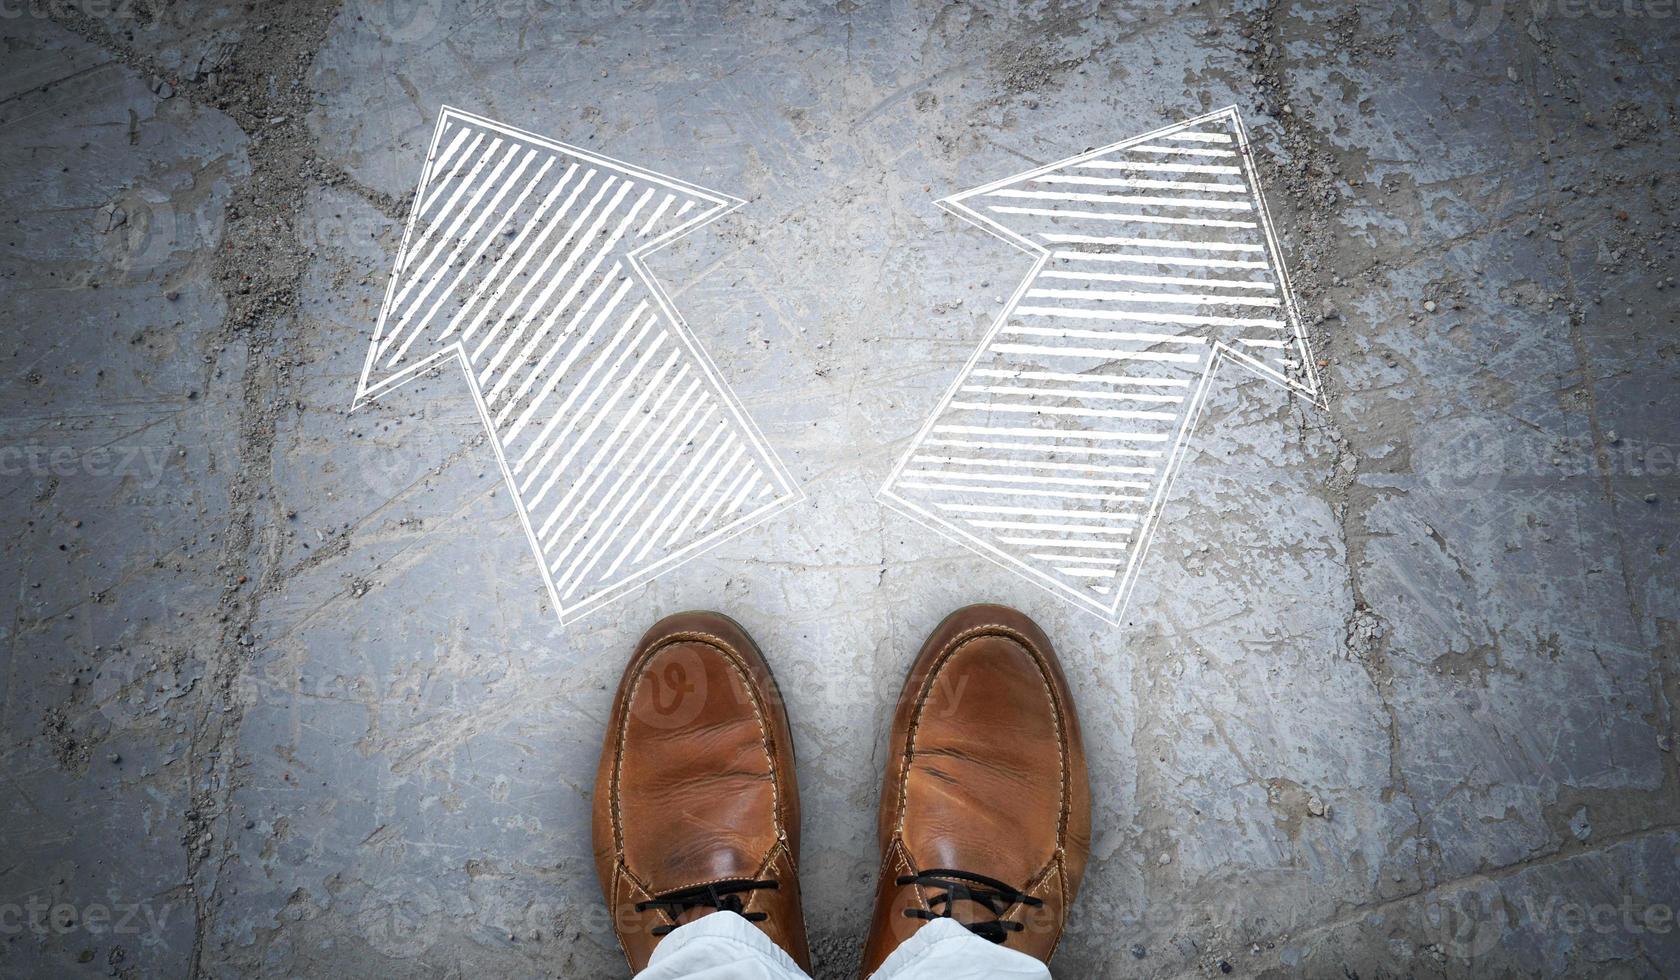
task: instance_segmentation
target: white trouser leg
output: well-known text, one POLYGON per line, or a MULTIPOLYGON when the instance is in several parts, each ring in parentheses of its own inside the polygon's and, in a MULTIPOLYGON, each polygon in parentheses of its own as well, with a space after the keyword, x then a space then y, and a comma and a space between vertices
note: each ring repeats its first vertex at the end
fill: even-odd
MULTIPOLYGON (((736 913, 719 911, 680 927, 665 937, 655 949, 648 966, 634 980, 811 980, 791 959, 763 933, 736 913)), ((1035 958, 978 937, 951 919, 938 919, 929 922, 901 944, 872 976, 870 980, 1051 980, 1047 967, 1035 958)))
POLYGON ((647 968, 637 975, 635 980, 811 980, 791 958, 759 929, 740 915, 727 911, 718 911, 681 926, 663 938, 655 948, 647 968))
POLYGON ((977 936, 950 918, 933 919, 898 946, 869 980, 1051 980, 1046 964, 1028 955, 977 936))

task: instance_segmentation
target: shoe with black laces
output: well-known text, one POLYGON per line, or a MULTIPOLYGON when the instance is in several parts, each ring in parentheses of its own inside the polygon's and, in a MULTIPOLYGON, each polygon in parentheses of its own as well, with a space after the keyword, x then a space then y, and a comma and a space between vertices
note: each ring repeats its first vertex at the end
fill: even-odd
POLYGON ((1084 750, 1071 695, 1047 637, 1026 615, 1003 606, 979 605, 953 612, 930 636, 912 668, 895 715, 878 820, 882 859, 872 923, 863 958, 862 976, 871 975, 900 943, 932 919, 951 918, 978 936, 1048 962, 1060 940, 1067 912, 1078 890, 1089 852, 1091 811, 1084 750))
POLYGON ((597 870, 620 943, 633 971, 644 970, 661 938, 682 925, 718 911, 734 912, 753 923, 809 973, 810 959, 797 875, 800 818, 791 736, 781 701, 767 665, 750 637, 733 621, 716 613, 690 612, 665 618, 644 636, 625 671, 614 704, 598 773, 594 803, 594 842, 597 870))

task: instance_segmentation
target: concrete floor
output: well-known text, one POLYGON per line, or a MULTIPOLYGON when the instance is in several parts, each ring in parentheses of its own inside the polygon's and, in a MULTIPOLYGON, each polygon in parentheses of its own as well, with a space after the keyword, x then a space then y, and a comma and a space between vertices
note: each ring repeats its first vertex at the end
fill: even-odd
POLYGON ((807 908, 823 978, 854 969, 877 864, 872 834, 887 703, 926 630, 955 605, 986 598, 1023 607, 1057 640, 1085 721, 1097 807, 1092 865, 1055 969, 1060 977, 1658 975, 1680 971, 1680 760, 1673 749, 1680 692, 1679 290, 1675 289, 1680 18, 1671 4, 1484 3, 1451 20, 1446 3, 660 2, 633 0, 213 4, 93 1, 5 7, 0 125, 1 388, 0 976, 625 976, 589 860, 590 782, 612 685, 636 636, 661 613, 697 606, 727 610, 759 637, 788 694, 802 770, 807 908), (1236 374, 1214 394, 1126 617, 1113 627, 878 505, 874 492, 1029 264, 1017 250, 935 209, 933 199, 1234 102, 1249 122, 1327 386, 1327 412, 1236 374), (747 206, 658 256, 656 270, 807 499, 570 628, 558 625, 459 371, 451 367, 352 414, 347 413, 428 137, 443 102, 746 198, 747 206))

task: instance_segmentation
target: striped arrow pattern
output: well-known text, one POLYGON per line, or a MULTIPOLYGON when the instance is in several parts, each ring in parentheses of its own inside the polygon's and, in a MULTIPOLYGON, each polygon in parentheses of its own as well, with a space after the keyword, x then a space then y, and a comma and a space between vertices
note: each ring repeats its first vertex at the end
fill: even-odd
POLYGON ((1036 256, 1035 265, 882 489, 882 499, 1112 620, 1123 608, 1178 462, 1216 367, 1229 358, 1316 399, 1312 362, 1259 188, 1244 126, 1233 107, 957 195, 940 203, 1036 256))
POLYGON ((447 107, 441 113, 358 390, 357 403, 382 395, 453 354, 463 365, 559 617, 570 620, 797 500, 799 493, 642 262, 642 257, 740 205, 740 201, 447 107))

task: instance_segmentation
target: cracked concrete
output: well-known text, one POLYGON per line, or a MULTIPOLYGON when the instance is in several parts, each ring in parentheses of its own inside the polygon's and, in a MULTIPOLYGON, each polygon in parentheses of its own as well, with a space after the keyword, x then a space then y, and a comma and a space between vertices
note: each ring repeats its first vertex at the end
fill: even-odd
POLYGON ((0 678, 0 976, 623 976, 588 855, 589 785, 611 688, 633 639, 660 613, 715 606, 746 623, 772 658, 792 711, 805 805, 807 908, 822 977, 851 975, 873 886, 872 825, 888 704, 921 637, 952 606, 988 598, 1027 609, 1059 643, 1087 728, 1097 810, 1091 871, 1055 967, 1059 976, 1663 976, 1680 963, 1680 762, 1674 749, 1680 670, 1676 184, 1679 17, 1662 4, 1441 4, 755 3, 343 1, 229 5, 77 2, 6 6, 0 83, 3 343, 4 666, 0 678), (1213 397, 1124 623, 1109 627, 875 504, 872 493, 1024 271, 1020 254, 937 211, 934 198, 1232 102, 1248 119, 1329 394, 1324 412, 1232 372, 1213 397), (654 270, 808 496, 804 503, 569 628, 557 625, 461 377, 446 369, 354 415, 346 413, 432 122, 444 102, 745 197, 746 208, 658 255, 654 270))

